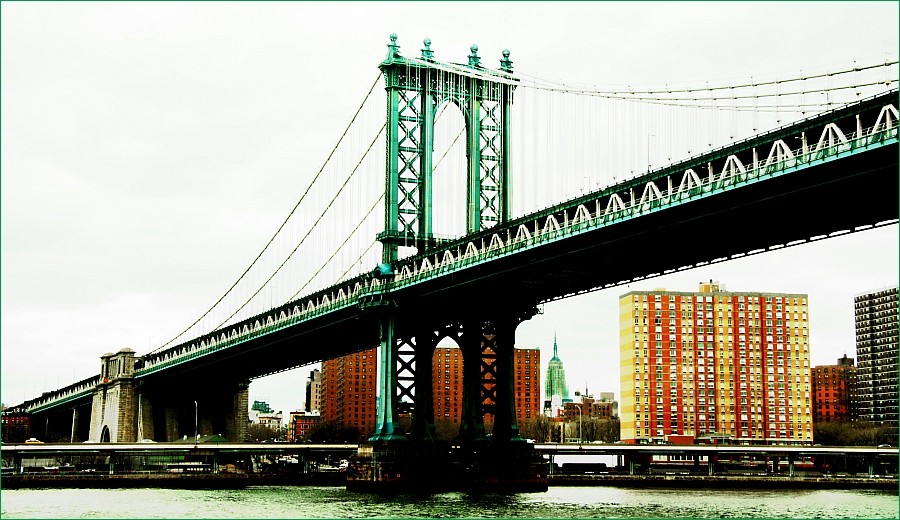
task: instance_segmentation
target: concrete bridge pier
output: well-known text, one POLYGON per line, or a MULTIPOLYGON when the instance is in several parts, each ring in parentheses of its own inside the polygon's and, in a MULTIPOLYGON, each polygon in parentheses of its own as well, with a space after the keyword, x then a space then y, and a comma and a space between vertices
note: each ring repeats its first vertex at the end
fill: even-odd
POLYGON ((135 383, 133 378, 136 358, 132 349, 125 348, 114 354, 108 353, 101 356, 101 367, 100 382, 95 389, 92 404, 89 440, 93 442, 135 442, 137 431, 135 383))
MULTIPOLYGON (((90 426, 87 437, 91 442, 138 442, 144 439, 159 441, 173 441, 199 435, 219 434, 234 442, 244 442, 247 438, 249 382, 245 380, 209 383, 211 378, 193 375, 149 382, 134 380, 134 372, 139 360, 131 349, 123 349, 115 354, 108 353, 101 356, 101 371, 100 382, 95 389, 91 405, 90 426)), ((82 420, 76 410, 66 432, 66 438, 75 438, 82 420)))

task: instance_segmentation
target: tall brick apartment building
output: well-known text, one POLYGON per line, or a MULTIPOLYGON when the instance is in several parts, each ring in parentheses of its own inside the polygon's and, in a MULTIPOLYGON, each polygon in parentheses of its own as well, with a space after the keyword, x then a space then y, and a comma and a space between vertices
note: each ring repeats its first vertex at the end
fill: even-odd
MULTIPOLYGON (((324 394, 322 415, 324 420, 336 422, 341 427, 350 428, 354 427, 364 434, 374 431, 376 417, 375 400, 377 389, 377 349, 373 348, 365 351, 326 361, 322 363, 322 381, 324 385, 324 394)), ((435 421, 443 420, 459 424, 462 412, 462 355, 460 349, 453 347, 438 347, 434 350, 432 379, 434 415, 435 421)), ((518 422, 530 420, 540 414, 540 350, 536 348, 516 348, 514 352, 515 366, 514 372, 515 382, 516 417, 518 422)), ((489 413, 484 419, 488 424, 492 418, 489 413)))
POLYGON ((823 365, 812 367, 812 390, 814 398, 813 415, 813 423, 840 421, 849 421, 857 418, 856 399, 857 369, 854 365, 854 360, 844 355, 836 365, 823 365))

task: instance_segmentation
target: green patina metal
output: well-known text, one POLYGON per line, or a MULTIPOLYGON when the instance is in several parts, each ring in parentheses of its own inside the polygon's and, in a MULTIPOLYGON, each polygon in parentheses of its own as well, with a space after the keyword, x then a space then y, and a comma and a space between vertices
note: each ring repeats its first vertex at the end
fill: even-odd
POLYGON ((463 113, 466 125, 467 183, 467 232, 476 232, 509 220, 510 212, 509 182, 510 160, 510 111, 517 79, 512 76, 512 65, 508 50, 504 50, 500 70, 481 67, 477 46, 471 46, 467 66, 435 61, 430 39, 425 39, 420 58, 411 59, 401 56, 396 35, 392 34, 386 58, 379 66, 385 76, 387 99, 386 210, 384 231, 377 236, 384 245, 383 262, 396 261, 398 246, 413 246, 422 251, 434 244, 432 222, 434 122, 437 109, 444 103, 454 103, 463 113))
MULTIPOLYGON (((467 66, 435 61, 430 39, 424 39, 420 58, 412 59, 401 56, 396 34, 391 34, 386 58, 379 66, 385 78, 387 99, 386 144, 385 229, 377 238, 383 245, 382 261, 389 265, 397 261, 399 246, 413 246, 421 252, 436 245, 432 224, 434 127, 437 110, 444 103, 454 104, 462 111, 465 120, 467 165, 466 228, 470 234, 507 222, 510 217, 510 110, 517 80, 513 77, 509 51, 504 49, 499 71, 482 67, 476 44, 471 46, 467 66)), ((429 359, 434 346, 423 334, 418 337, 401 340, 395 334, 396 314, 386 314, 381 319, 382 334, 379 350, 379 393, 376 428, 371 441, 395 440, 397 405, 402 397, 414 400, 416 408, 423 412, 422 393, 424 380, 417 375, 401 377, 420 382, 416 392, 399 380, 398 369, 412 373, 413 360, 429 359), (399 356, 401 345, 411 345, 415 353, 412 359, 399 356)), ((418 426, 426 435, 434 427, 424 423, 418 426)))

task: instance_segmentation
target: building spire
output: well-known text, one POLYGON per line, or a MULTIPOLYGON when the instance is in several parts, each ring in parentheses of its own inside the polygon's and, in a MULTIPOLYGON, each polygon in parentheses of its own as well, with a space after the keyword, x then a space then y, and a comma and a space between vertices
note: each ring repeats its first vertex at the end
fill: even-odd
POLYGON ((553 358, 558 358, 558 357, 557 336, 555 330, 554 333, 554 343, 553 348, 554 352, 553 354, 553 358))

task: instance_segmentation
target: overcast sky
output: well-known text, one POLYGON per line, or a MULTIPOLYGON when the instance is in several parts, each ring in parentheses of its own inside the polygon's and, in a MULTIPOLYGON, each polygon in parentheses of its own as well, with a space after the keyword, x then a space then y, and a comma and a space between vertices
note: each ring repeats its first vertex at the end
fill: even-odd
MULTIPOLYGON (((99 356, 128 346, 143 355, 187 326, 232 283, 292 208, 377 75, 390 32, 398 33, 402 52, 415 55, 427 35, 439 60, 464 61, 472 42, 494 67, 502 49, 510 48, 517 72, 597 83, 656 85, 841 68, 855 61, 866 63, 897 57, 898 4, 894 2, 706 3, 281 3, 4 3, 2 10, 2 154, 2 401, 11 405, 99 372, 99 356)), ((546 305, 543 313, 518 328, 518 345, 541 347, 545 366, 556 333, 570 388, 619 392, 617 299, 626 291, 658 288, 692 292, 701 280, 718 280, 730 290, 809 293, 812 363, 828 364, 845 353, 854 358, 853 295, 898 283, 898 226, 890 227, 697 269, 546 305)), ((284 412, 301 408, 307 367, 252 383, 250 399, 263 399, 284 412)))

